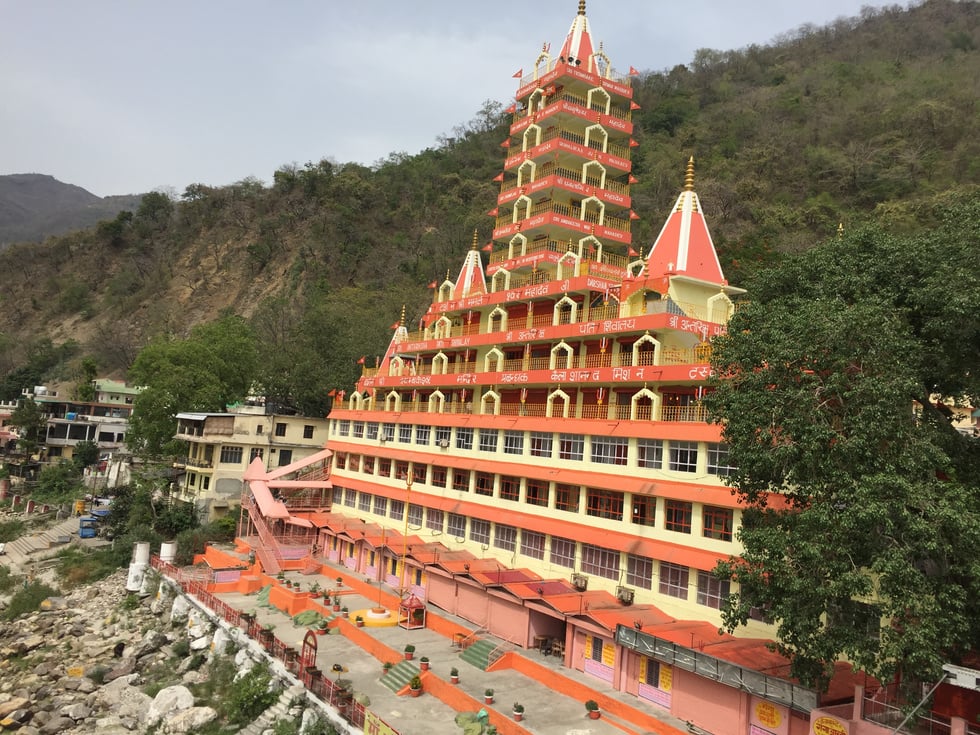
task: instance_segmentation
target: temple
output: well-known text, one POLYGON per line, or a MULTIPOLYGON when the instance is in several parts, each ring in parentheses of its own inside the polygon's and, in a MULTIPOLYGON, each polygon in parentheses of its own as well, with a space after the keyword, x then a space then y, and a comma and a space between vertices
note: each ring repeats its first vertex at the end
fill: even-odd
POLYGON ((557 55, 545 44, 518 85, 502 162, 491 242, 483 245, 476 234, 455 278, 433 283, 433 303, 418 322, 407 323, 403 312, 386 353, 332 409, 326 452, 267 476, 257 465, 248 474, 243 527, 268 571, 326 560, 470 622, 477 629, 522 647, 540 647, 594 678, 596 688, 621 690, 713 733, 806 734, 820 707, 854 700, 854 679, 845 663, 825 694, 788 679, 789 662, 768 648, 773 632, 760 616, 736 636, 719 633, 721 604, 732 590, 711 573, 718 562, 738 553, 739 505, 723 479, 731 469, 719 426, 707 422, 701 401, 707 388, 712 337, 723 333, 742 290, 727 284, 696 191, 695 160, 677 161, 678 196, 666 219, 653 245, 634 244, 631 152, 634 146, 632 74, 617 72, 593 36, 582 1, 557 55))

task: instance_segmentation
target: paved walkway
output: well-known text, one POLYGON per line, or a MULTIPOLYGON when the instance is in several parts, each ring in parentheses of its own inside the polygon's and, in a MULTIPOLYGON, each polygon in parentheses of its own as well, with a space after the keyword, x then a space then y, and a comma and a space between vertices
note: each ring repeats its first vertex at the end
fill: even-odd
MULTIPOLYGON (((383 661, 343 635, 318 636, 317 666, 327 677, 350 679, 355 692, 366 694, 370 699, 369 708, 403 735, 461 732, 453 722, 464 694, 473 698, 472 712, 483 707, 484 690, 493 687, 496 701, 485 709, 496 711, 502 719, 510 720, 513 702, 520 701, 526 709, 522 723, 507 722, 500 732, 528 732, 543 735, 687 735, 686 723, 631 695, 618 691, 582 672, 565 667, 560 658, 541 655, 538 651, 514 648, 512 667, 485 672, 461 659, 451 640, 430 629, 410 629, 393 626, 355 628, 392 650, 391 659, 398 660, 406 644, 415 644, 415 662, 423 655, 430 659, 429 677, 436 676, 448 683, 450 668, 458 667, 460 676, 458 691, 449 691, 454 707, 427 693, 418 698, 397 695, 380 683, 383 661), (583 703, 588 697, 602 701, 603 696, 611 699, 616 714, 604 710, 599 720, 588 720, 583 703)), ((287 579, 301 581, 304 591, 315 581, 325 590, 334 586, 337 575, 345 578, 343 604, 353 611, 378 605, 379 594, 346 569, 324 562, 324 574, 306 575, 289 571, 287 579)), ((275 636, 299 651, 307 628, 295 626, 287 614, 258 604, 257 596, 223 592, 216 596, 238 610, 256 613, 259 624, 275 626, 275 636)), ((474 625, 430 605, 427 612, 473 631, 474 625)), ((389 588, 383 587, 380 595, 388 604, 397 599, 389 588)), ((479 637, 493 639, 487 633, 479 637)))

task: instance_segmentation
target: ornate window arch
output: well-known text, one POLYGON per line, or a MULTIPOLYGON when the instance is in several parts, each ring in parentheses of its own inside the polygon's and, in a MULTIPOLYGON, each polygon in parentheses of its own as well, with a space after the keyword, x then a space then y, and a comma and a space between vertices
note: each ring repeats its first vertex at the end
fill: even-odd
POLYGON ((638 391, 631 397, 630 410, 630 420, 659 420, 662 400, 660 396, 648 388, 645 387, 638 391), (641 402, 649 399, 650 403, 649 408, 641 402))
POLYGON ((648 333, 646 333, 634 342, 632 347, 631 366, 650 365, 657 365, 661 364, 661 356, 662 346, 660 342, 648 333), (650 350, 642 350, 642 346, 647 344, 652 345, 653 356, 648 359, 641 358, 641 354, 650 350))
POLYGON ((401 404, 402 400, 400 392, 393 389, 386 394, 384 400, 385 411, 392 411, 396 412, 401 410, 401 404))
POLYGON ((569 418, 570 398, 561 388, 552 390, 547 397, 546 408, 546 417, 556 417, 554 404, 556 400, 560 402, 561 408, 559 415, 564 418, 569 418))
POLYGON ((487 352, 484 358, 484 372, 499 372, 503 369, 504 361, 504 354, 496 345, 492 349, 487 352))
POLYGON ((524 234, 518 233, 512 237, 508 245, 508 258, 513 258, 517 256, 522 256, 527 254, 527 238, 524 234), (521 249, 515 255, 514 246, 519 243, 521 249))
POLYGON ((452 321, 445 315, 443 315, 434 323, 433 336, 436 339, 447 339, 451 336, 452 330, 452 321))
POLYGON ((716 323, 726 324, 731 317, 734 310, 732 300, 723 292, 715 295, 708 299, 709 321, 716 323))
POLYGON ((585 162, 582 166, 581 182, 602 188, 605 188, 606 177, 607 173, 606 167, 598 161, 593 159, 585 162))
POLYGON ((400 355, 396 355, 389 361, 388 370, 389 376, 402 376, 405 366, 404 361, 400 355))
POLYGON ((563 340, 551 347, 549 363, 549 369, 553 370, 560 369, 568 369, 573 366, 574 354, 573 348, 563 340), (562 355, 565 359, 565 364, 560 366, 559 362, 562 355))
POLYGON ((527 159, 521 163, 517 170, 517 185, 522 186, 534 181, 536 177, 537 162, 532 159, 527 159))
POLYGON ((507 330, 508 324, 508 312, 499 305, 489 314, 487 332, 503 332, 507 330))
POLYGON ((553 308, 552 326, 556 326, 565 323, 575 323, 577 320, 578 308, 578 304, 566 294, 563 298, 557 301, 553 308), (563 320, 563 313, 566 307, 571 308, 567 322, 563 320))
POLYGON ((429 396, 428 403, 428 413, 443 413, 445 406, 445 396, 440 390, 436 390, 429 396))
POLYGON ((523 136, 522 150, 526 151, 530 148, 540 145, 542 141, 542 128, 537 123, 531 123, 525 130, 523 136), (534 135, 534 142, 529 142, 529 136, 533 133, 534 135))
POLYGON ((448 369, 449 361, 444 352, 441 351, 433 357, 432 364, 432 375, 443 375, 448 374, 448 369))
POLYGON ((509 290, 511 278, 511 272, 501 266, 491 277, 491 291, 494 292, 509 290))
POLYGON ((480 399, 480 413, 485 415, 490 414, 499 416, 501 403, 501 397, 495 390, 491 389, 483 394, 480 399), (491 410, 488 411, 488 404, 492 404, 491 410))
POLYGON ((584 142, 584 146, 594 148, 603 152, 607 152, 608 144, 608 132, 600 124, 595 124, 587 127, 585 131, 584 142), (591 146, 590 143, 594 141, 597 142, 598 146, 591 146))
POLYGON ((579 266, 580 256, 572 250, 567 250, 559 259, 557 263, 557 279, 561 280, 577 276, 579 272, 579 266))
POLYGON ((601 87, 594 87, 587 92, 587 107, 591 110, 601 112, 608 115, 611 110, 611 97, 607 91, 601 87))

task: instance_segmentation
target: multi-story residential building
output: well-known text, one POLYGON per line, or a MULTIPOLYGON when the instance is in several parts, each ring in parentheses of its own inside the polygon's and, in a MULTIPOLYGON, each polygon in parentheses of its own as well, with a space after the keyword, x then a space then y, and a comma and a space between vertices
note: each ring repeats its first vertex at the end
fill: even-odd
POLYGON ((219 517, 238 507, 241 495, 243 471, 252 460, 260 458, 267 469, 285 466, 321 451, 326 441, 327 419, 267 413, 265 405, 260 402, 237 406, 229 412, 219 413, 179 412, 176 438, 186 441, 188 446, 187 457, 178 463, 178 470, 183 470, 174 489, 178 500, 195 503, 201 515, 210 518, 219 517))

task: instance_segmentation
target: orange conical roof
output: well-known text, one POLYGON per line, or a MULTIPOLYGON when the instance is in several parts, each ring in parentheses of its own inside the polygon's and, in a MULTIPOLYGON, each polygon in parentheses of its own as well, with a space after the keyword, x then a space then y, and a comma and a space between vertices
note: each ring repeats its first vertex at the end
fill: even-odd
POLYGON ((453 299, 459 299, 476 295, 485 294, 487 290, 485 277, 479 252, 477 248, 477 233, 474 231, 472 248, 467 254, 453 289, 453 299))
POLYGON ((702 210, 698 196, 694 191, 694 160, 692 156, 688 162, 684 188, 677 200, 672 212, 656 240, 647 259, 647 275, 651 278, 659 278, 668 275, 684 275, 714 283, 723 284, 725 280, 702 210))
POLYGON ((561 49, 560 59, 577 66, 584 64, 588 65, 594 51, 588 20, 585 13, 586 0, 579 0, 578 12, 572 23, 567 37, 561 49))

